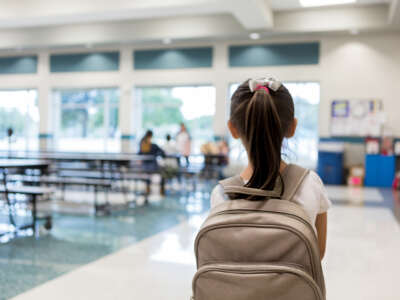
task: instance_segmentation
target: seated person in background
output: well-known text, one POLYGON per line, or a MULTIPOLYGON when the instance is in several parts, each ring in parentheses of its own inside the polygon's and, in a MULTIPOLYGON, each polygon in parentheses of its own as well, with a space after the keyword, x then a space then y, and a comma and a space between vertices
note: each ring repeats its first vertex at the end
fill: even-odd
POLYGON ((149 129, 145 134, 140 143, 140 149, 138 154, 143 155, 153 155, 154 159, 144 160, 143 165, 147 168, 158 168, 157 159, 156 161, 157 156, 160 156, 165 157, 165 152, 157 145, 152 143, 153 132, 149 129))
POLYGON ((228 165, 229 163, 229 146, 228 142, 224 139, 223 139, 218 143, 219 145, 219 154, 222 156, 221 160, 221 164, 224 165, 228 165))
POLYGON ((171 139, 171 135, 167 133, 165 144, 163 145, 163 149, 166 154, 166 156, 162 162, 162 173, 165 179, 171 179, 177 176, 178 175, 179 167, 180 156, 178 152, 179 152, 177 147, 175 141, 171 139))
POLYGON ((165 143, 163 147, 164 152, 168 155, 174 155, 178 154, 178 150, 175 141, 172 140, 170 134, 167 134, 165 143))

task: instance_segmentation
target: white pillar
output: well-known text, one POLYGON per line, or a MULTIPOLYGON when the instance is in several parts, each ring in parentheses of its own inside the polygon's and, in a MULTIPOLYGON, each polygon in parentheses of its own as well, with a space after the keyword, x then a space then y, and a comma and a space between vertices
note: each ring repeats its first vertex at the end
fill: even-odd
POLYGON ((46 151, 47 150, 53 150, 53 141, 54 135, 52 115, 53 104, 51 100, 50 81, 50 71, 49 52, 41 51, 38 56, 38 72, 37 76, 41 79, 40 80, 38 88, 38 93, 39 97, 38 102, 40 116, 39 131, 39 137, 40 141, 39 146, 40 150, 46 151))
POLYGON ((214 60, 215 76, 215 80, 214 84, 216 89, 216 110, 213 127, 216 138, 226 137, 228 132, 226 124, 228 117, 228 99, 229 97, 228 92, 229 82, 226 78, 226 74, 228 67, 228 48, 226 44, 217 44, 214 49, 214 60))
POLYGON ((132 152, 134 148, 133 147, 134 136, 133 119, 133 99, 132 95, 133 87, 133 83, 131 74, 133 73, 133 52, 132 48, 128 47, 124 47, 120 52, 120 70, 121 80, 119 88, 120 88, 119 118, 119 123, 121 134, 121 152, 132 152))

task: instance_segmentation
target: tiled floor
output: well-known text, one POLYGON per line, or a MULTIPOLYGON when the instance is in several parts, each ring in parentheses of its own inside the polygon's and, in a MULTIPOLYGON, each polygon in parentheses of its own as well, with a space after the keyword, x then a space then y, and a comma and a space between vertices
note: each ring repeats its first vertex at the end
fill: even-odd
MULTIPOLYGON (((176 200, 172 197, 155 204, 150 208, 142 208, 123 213, 112 218, 64 217, 60 218, 51 234, 38 240, 22 238, 0 246, 0 262, 1 266, 0 299, 6 299, 22 291, 13 289, 25 280, 35 282, 25 288, 36 287, 14 298, 15 300, 48 299, 116 300, 123 299, 189 299, 191 292, 191 280, 195 269, 194 264, 193 243, 194 237, 207 211, 207 197, 176 200), (4 273, 11 277, 10 281, 4 282, 4 273), (7 290, 15 291, 2 298, 7 290)), ((395 216, 400 203, 399 198, 389 190, 365 189, 350 189, 342 187, 329 187, 328 192, 334 203, 329 215, 328 247, 324 265, 329 300, 354 299, 367 300, 371 299, 395 300, 400 299, 397 274, 400 269, 400 228, 395 216)))
MULTIPOLYGON (((159 197, 151 197, 150 205, 113 212, 112 216, 96 217, 92 215, 72 215, 58 214, 53 217, 54 226, 50 233, 40 235, 36 240, 33 236, 26 237, 20 237, 0 245, 0 299, 8 299, 59 276, 72 271, 80 267, 172 227, 183 222, 190 216, 202 215, 209 209, 209 205, 204 194, 199 193, 188 197, 169 196, 163 199, 159 197)), ((67 207, 70 212, 71 205, 57 203, 59 209, 67 207)), ((84 197, 89 195, 80 194, 84 197)))

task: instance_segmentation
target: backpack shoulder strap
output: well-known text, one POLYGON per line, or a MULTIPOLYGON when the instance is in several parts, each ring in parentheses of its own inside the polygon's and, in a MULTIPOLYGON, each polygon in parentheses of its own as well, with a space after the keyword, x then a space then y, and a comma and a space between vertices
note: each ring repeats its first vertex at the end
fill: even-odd
POLYGON ((297 165, 293 164, 289 164, 285 169, 282 175, 283 180, 284 184, 284 192, 282 196, 282 200, 283 199, 291 201, 307 175, 308 175, 310 171, 297 165))
POLYGON ((218 183, 222 186, 222 187, 224 191, 227 195, 232 194, 241 194, 254 196, 258 196, 270 198, 280 198, 281 196, 279 190, 264 190, 252 188, 245 187, 244 184, 243 179, 238 175, 223 180, 218 183))

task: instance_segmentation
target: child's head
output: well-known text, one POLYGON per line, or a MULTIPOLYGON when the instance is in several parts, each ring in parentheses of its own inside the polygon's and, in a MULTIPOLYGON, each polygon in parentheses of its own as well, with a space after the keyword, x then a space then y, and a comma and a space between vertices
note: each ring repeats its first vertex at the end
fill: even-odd
POLYGON ((247 151, 248 157, 253 170, 253 174, 246 186, 270 190, 274 188, 277 179, 279 175, 281 160, 281 151, 283 139, 291 137, 294 135, 297 125, 297 121, 294 116, 294 105, 293 100, 287 88, 278 81, 268 78, 255 80, 247 80, 239 86, 233 95, 231 101, 230 119, 228 125, 233 137, 240 138, 247 151))

